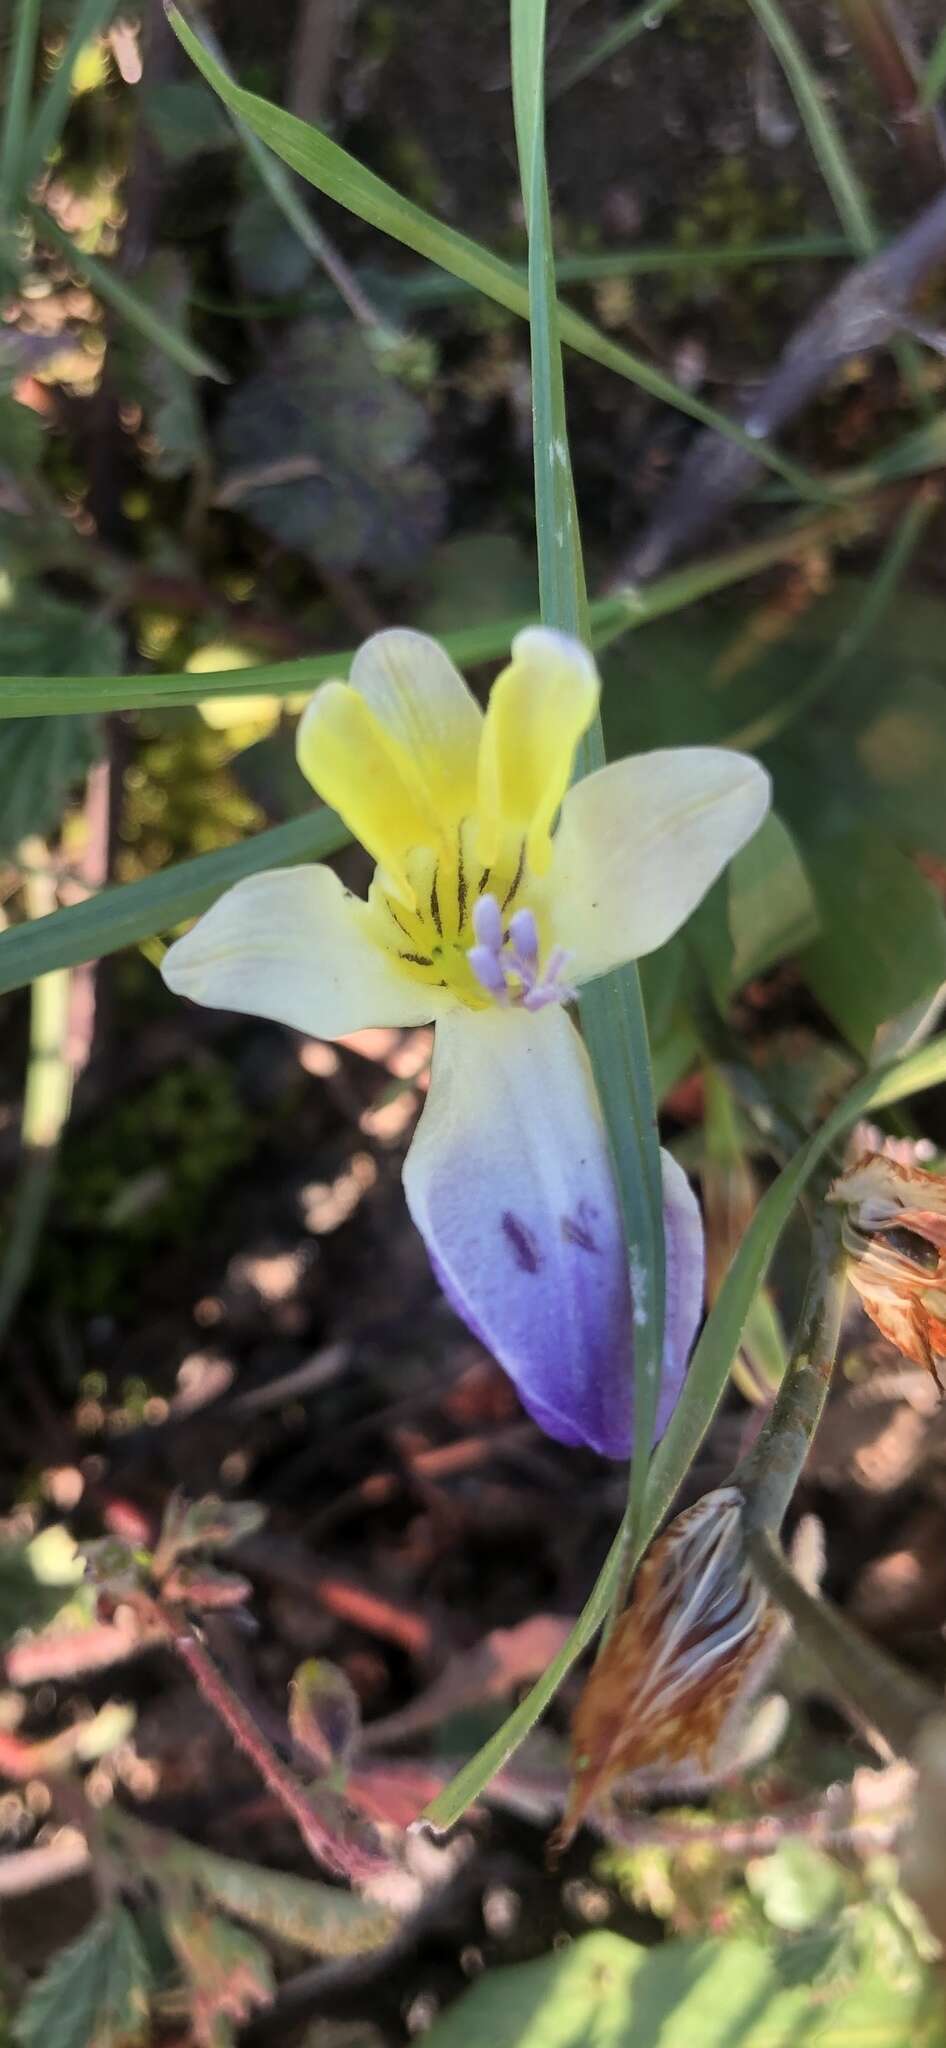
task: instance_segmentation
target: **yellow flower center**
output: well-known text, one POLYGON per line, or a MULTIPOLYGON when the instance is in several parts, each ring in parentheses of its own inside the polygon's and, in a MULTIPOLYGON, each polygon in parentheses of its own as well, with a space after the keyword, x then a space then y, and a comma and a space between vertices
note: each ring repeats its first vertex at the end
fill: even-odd
POLYGON ((543 950, 549 934, 544 885, 528 869, 524 839, 517 854, 513 845, 495 865, 485 865, 477 849, 477 830, 472 821, 463 820, 453 843, 436 852, 423 846, 412 849, 405 857, 404 868, 415 903, 412 908, 391 891, 380 868, 376 873, 369 892, 369 912, 376 940, 397 957, 413 978, 431 986, 446 988, 471 1009, 487 1008, 494 999, 470 964, 469 954, 478 941, 473 919, 477 904, 485 894, 495 898, 506 926, 517 910, 526 907, 533 912, 543 950))

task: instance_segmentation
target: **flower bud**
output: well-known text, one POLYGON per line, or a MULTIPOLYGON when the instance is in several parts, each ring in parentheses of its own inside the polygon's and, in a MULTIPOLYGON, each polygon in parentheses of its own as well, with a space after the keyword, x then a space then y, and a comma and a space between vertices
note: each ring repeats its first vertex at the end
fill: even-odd
POLYGON ((748 1705, 765 1676, 782 1639, 779 1618, 747 1557, 743 1532, 743 1496, 736 1486, 715 1489, 676 1519, 652 1545, 638 1570, 631 1601, 593 1670, 578 1705, 573 1724, 573 1786, 556 1847, 566 1846, 589 1807, 607 1798, 620 1779, 638 1792, 699 1787, 717 1780, 737 1759, 748 1705))

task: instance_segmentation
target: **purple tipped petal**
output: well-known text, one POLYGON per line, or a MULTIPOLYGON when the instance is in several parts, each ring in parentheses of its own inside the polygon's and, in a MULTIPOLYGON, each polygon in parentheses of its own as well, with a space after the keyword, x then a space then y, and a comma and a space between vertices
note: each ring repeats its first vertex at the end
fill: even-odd
MULTIPOLYGON (((563 1009, 554 1004, 532 1015, 521 1008, 485 1013, 453 1012, 438 1025, 430 1094, 403 1172, 408 1205, 449 1302, 510 1375, 528 1412, 545 1432, 568 1445, 584 1444, 614 1459, 628 1456, 631 1438, 633 1323, 627 1260, 608 1152, 584 1047, 563 1009)), ((681 1170, 664 1158, 668 1243, 667 1335, 660 1426, 665 1426, 680 1387, 702 1303, 702 1237, 698 1207, 681 1170)))

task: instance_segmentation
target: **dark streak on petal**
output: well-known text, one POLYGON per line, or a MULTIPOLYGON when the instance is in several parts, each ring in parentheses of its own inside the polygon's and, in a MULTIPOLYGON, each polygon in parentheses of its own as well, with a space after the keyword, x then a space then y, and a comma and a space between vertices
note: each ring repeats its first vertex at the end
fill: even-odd
POLYGON ((531 1274, 537 1274, 542 1264, 542 1255, 535 1237, 522 1220, 510 1211, 504 1211, 501 1218, 501 1226, 517 1265, 521 1271, 531 1274))

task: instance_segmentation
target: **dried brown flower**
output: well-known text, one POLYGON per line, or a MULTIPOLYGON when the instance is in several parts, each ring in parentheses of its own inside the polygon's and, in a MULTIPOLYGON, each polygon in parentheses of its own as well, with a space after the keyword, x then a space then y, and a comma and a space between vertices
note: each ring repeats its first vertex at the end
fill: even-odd
POLYGON ((942 1369, 946 1363, 946 1178, 879 1154, 867 1154, 833 1184, 827 1199, 843 1207, 842 1239, 849 1256, 848 1274, 872 1322, 907 1358, 929 1370, 942 1390, 942 1369))

